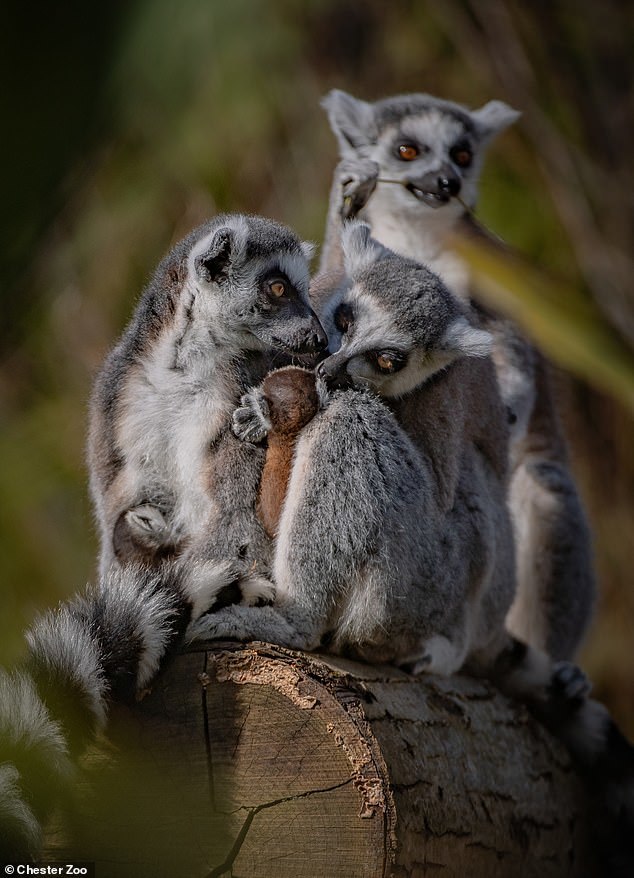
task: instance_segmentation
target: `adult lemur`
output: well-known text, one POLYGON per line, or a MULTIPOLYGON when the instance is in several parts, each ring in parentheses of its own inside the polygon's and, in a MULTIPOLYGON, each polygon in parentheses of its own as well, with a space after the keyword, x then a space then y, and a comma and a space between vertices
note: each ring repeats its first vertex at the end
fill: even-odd
POLYGON ((266 578, 269 542, 253 513, 253 503, 262 464, 262 453, 247 451, 231 432, 230 417, 245 389, 262 379, 279 354, 314 354, 328 342, 308 303, 308 256, 312 250, 288 229, 261 217, 221 216, 194 231, 164 259, 140 301, 134 317, 97 378, 91 406, 89 457, 92 492, 100 528, 102 573, 122 559, 153 561, 184 552, 191 558, 231 559, 242 573, 242 590, 254 598, 271 590, 266 578))
MULTIPOLYGON (((346 230, 346 269, 354 284, 330 301, 324 324, 335 348, 342 347, 320 365, 312 405, 321 397, 320 411, 300 432, 279 526, 274 513, 269 529, 277 532, 274 566, 276 605, 262 608, 233 607, 203 618, 190 632, 254 637, 312 650, 326 637, 331 650, 447 675, 460 669, 468 657, 499 650, 496 642, 513 595, 513 538, 506 501, 507 423, 489 357, 490 335, 470 324, 467 309, 423 266, 395 255, 369 239, 368 227, 359 224, 346 230), (419 416, 425 425, 415 443, 400 422, 419 416), (352 377, 361 388, 330 391, 340 372, 352 377)), ((235 416, 236 429, 243 438, 257 439, 273 426, 272 441, 283 428, 279 419, 294 420, 298 391, 271 407, 270 386, 293 374, 285 370, 266 378, 262 389, 249 392, 235 416)), ((279 481, 279 473, 270 474, 267 461, 260 493, 260 511, 269 510, 270 481, 279 481)))
POLYGON ((41 839, 41 824, 55 792, 72 777, 74 758, 105 720, 109 699, 129 699, 150 683, 165 655, 179 644, 187 624, 207 610, 229 600, 253 600, 273 594, 268 575, 269 540, 254 512, 264 451, 246 446, 231 431, 231 415, 245 390, 264 376, 279 353, 310 355, 326 345, 326 337, 308 303, 308 246, 280 224, 256 217, 221 216, 194 231, 164 259, 142 297, 131 322, 98 377, 92 402, 89 455, 92 490, 101 532, 101 575, 98 586, 46 615, 26 634, 30 652, 23 667, 10 675, 0 671, 0 859, 34 856, 41 839))
MULTIPOLYGON (((454 229, 467 222, 464 205, 473 208, 476 200, 478 179, 486 147, 493 138, 520 115, 502 102, 492 101, 476 111, 422 94, 393 97, 370 104, 334 90, 323 101, 339 145, 341 160, 334 177, 320 273, 335 274, 341 270, 341 219, 356 216, 369 223, 373 237, 396 252, 428 264, 461 298, 470 298, 468 268, 452 253, 448 237, 454 229)), ((484 323, 493 336, 493 353, 502 394, 513 422, 511 434, 512 474, 509 493, 517 544, 518 591, 507 622, 515 634, 557 658, 571 658, 585 631, 593 608, 595 587, 588 525, 569 469, 563 435, 555 412, 547 363, 510 322, 484 314, 484 323)), ((327 291, 329 283, 319 285, 327 291)))

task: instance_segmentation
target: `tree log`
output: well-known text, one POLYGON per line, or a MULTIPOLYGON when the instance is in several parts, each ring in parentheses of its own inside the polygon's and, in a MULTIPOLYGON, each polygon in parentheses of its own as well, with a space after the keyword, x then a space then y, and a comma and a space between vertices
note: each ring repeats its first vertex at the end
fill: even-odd
POLYGON ((89 759, 81 803, 49 837, 47 854, 56 861, 68 856, 97 863, 98 876, 233 876, 237 878, 316 878, 374 878, 416 876, 592 876, 588 848, 588 800, 564 750, 522 707, 509 701, 486 682, 465 678, 412 677, 391 667, 373 667, 324 656, 297 653, 267 644, 215 643, 181 655, 134 709, 117 709, 111 725, 109 753, 89 759))

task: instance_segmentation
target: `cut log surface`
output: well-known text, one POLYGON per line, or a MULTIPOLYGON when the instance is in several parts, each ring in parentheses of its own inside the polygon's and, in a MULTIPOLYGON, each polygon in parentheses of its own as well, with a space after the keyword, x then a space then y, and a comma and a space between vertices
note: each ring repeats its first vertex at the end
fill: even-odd
POLYGON ((297 653, 266 644, 215 643, 181 655, 134 710, 118 710, 112 722, 110 757, 90 766, 80 808, 66 820, 67 830, 50 833, 48 855, 56 861, 67 855, 97 863, 97 876, 232 876, 236 878, 374 878, 416 876, 588 876, 586 797, 564 750, 520 706, 510 702, 486 682, 464 678, 411 677, 393 668, 368 666, 330 657, 297 653))

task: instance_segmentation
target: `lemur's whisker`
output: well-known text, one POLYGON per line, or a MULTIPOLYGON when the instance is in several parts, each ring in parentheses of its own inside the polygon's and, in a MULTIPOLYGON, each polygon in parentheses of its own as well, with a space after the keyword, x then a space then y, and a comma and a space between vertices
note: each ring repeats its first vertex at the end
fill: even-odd
POLYGON ((458 195, 454 195, 455 200, 465 209, 465 211, 475 218, 475 213, 474 209, 470 206, 458 195))

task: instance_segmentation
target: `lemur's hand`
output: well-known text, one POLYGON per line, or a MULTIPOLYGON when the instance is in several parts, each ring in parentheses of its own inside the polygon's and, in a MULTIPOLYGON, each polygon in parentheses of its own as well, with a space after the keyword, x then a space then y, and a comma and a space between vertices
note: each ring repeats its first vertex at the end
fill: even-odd
POLYGON ((232 428, 234 433, 239 439, 253 443, 257 443, 263 440, 272 426, 270 418, 268 404, 260 387, 255 387, 241 398, 241 404, 234 412, 232 418, 232 428))
POLYGON ((335 171, 341 184, 342 196, 341 215, 343 219, 349 219, 355 217, 368 201, 376 186, 380 169, 377 163, 370 159, 357 158, 353 159, 342 159, 335 171))

